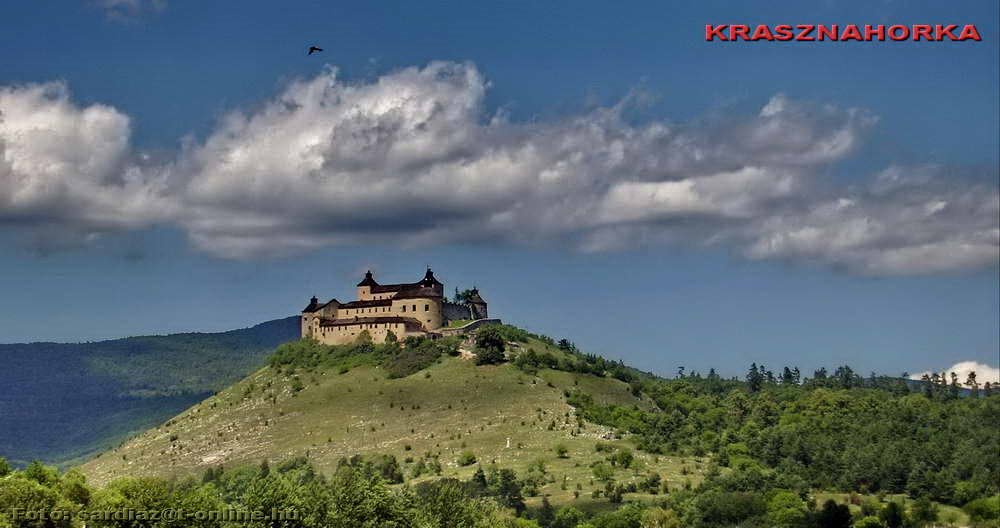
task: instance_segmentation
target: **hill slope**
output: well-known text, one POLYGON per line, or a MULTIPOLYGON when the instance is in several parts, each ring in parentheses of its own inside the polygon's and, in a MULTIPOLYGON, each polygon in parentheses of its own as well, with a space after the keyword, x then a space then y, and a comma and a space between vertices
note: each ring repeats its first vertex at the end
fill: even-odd
MULTIPOLYGON (((461 465, 458 460, 468 452, 484 465, 493 463, 522 472, 542 460, 548 474, 557 476, 542 485, 555 501, 566 500, 580 483, 582 494, 604 486, 594 481, 590 464, 607 456, 594 450, 597 443, 630 448, 629 442, 611 439, 610 429, 578 420, 575 409, 567 403, 566 392, 585 392, 597 401, 649 409, 653 402, 633 395, 628 385, 613 378, 544 369, 531 374, 509 364, 479 366, 464 354, 460 357, 441 356, 434 365, 404 377, 391 378, 387 368, 378 364, 327 366, 292 374, 280 368, 265 367, 231 387, 194 406, 169 421, 82 465, 90 481, 99 484, 125 474, 190 475, 223 465, 231 467, 307 455, 320 470, 331 471, 340 459, 358 454, 388 454, 397 457, 408 479, 418 465, 440 463, 442 476, 470 477, 476 465, 461 465), (554 449, 561 444, 568 451, 560 457, 554 449)), ((635 454, 642 462, 629 470, 618 469, 620 479, 641 478, 646 470, 660 472, 675 487, 696 479, 700 460, 635 454)), ((554 347, 533 339, 520 347, 559 354, 554 347)))
POLYGON ((41 343, 0 345, 0 384, 4 389, 0 394, 0 455, 16 463, 39 459, 52 463, 58 463, 97 452, 162 421, 255 370, 276 345, 299 337, 298 316, 261 323, 251 328, 219 333, 190 333, 161 336, 133 337, 100 342, 73 344, 41 343))

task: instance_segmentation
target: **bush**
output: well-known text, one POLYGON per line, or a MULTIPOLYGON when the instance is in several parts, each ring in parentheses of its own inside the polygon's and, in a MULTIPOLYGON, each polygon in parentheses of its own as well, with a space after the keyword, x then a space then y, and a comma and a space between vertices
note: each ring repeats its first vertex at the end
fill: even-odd
POLYGON ((442 354, 443 350, 435 341, 424 338, 407 338, 403 349, 396 348, 395 353, 386 357, 383 364, 389 378, 402 378, 420 371, 434 364, 442 354))
POLYGON ((464 467, 469 466, 476 463, 477 460, 475 455, 469 451, 463 451, 460 455, 457 461, 458 465, 464 467))
POLYGON ((613 480, 614 474, 613 468, 607 464, 602 462, 598 462, 592 466, 592 472, 595 478, 596 479, 603 482, 608 482, 613 480))
POLYGON ((338 463, 338 468, 343 468, 347 467, 360 472, 368 477, 378 477, 391 484, 398 484, 404 482, 404 476, 396 458, 392 455, 355 455, 347 459, 341 459, 338 463))
POLYGON ((963 509, 974 523, 980 523, 988 521, 1000 519, 1000 494, 992 497, 977 499, 966 504, 963 509))
POLYGON ((486 364, 495 364, 502 363, 505 359, 504 353, 506 341, 498 325, 489 325, 480 328, 476 333, 475 340, 477 351, 477 364, 481 365, 486 364))
POLYGON ((881 522, 881 520, 874 516, 868 516, 861 519, 854 523, 854 528, 884 528, 885 525, 881 522))
POLYGON ((658 494, 660 490, 662 482, 661 476, 657 473, 649 473, 641 483, 638 489, 650 494, 658 494))

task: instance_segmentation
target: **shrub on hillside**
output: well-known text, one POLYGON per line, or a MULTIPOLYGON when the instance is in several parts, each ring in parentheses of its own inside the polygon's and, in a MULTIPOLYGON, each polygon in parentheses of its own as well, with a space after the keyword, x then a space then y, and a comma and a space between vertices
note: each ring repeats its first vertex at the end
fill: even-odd
POLYGON ((477 348, 484 349, 495 349, 503 352, 506 347, 506 340, 499 325, 488 325, 479 328, 476 332, 475 337, 475 343, 477 348))
POLYGON ((404 476, 396 458, 392 455, 384 454, 386 455, 355 455, 349 458, 341 459, 338 463, 338 468, 350 468, 356 471, 360 471, 368 477, 378 477, 391 484, 398 484, 404 482, 404 476))
POLYGON ((476 333, 475 337, 477 362, 478 365, 502 363, 505 359, 504 351, 506 342, 498 325, 489 325, 480 328, 476 333))
POLYGON ((460 455, 457 461, 458 465, 463 467, 472 465, 476 463, 477 459, 473 453, 469 451, 463 451, 460 455))
POLYGON ((991 497, 974 500, 970 502, 963 507, 964 511, 969 515, 970 520, 977 526, 989 526, 987 522, 1000 520, 1000 495, 996 495, 991 497))
POLYGON ((277 371, 292 373, 299 369, 309 371, 317 368, 344 367, 350 368, 362 364, 377 364, 378 359, 387 355, 391 355, 399 346, 395 343, 391 343, 375 345, 367 338, 361 336, 354 343, 341 345, 324 345, 312 339, 307 338, 282 344, 269 356, 268 361, 269 366, 277 371))
POLYGON ((457 338, 447 338, 434 340, 426 338, 412 336, 405 339, 402 347, 388 344, 384 346, 393 352, 384 354, 383 365, 387 372, 389 378, 402 378, 420 371, 434 364, 443 355, 457 355, 457 338))

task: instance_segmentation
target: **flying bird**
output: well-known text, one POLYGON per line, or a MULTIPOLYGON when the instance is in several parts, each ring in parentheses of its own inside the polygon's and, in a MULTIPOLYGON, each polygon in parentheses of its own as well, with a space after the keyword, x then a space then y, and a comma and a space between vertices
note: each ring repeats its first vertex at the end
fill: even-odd
POLYGON ((310 46, 307 55, 311 55, 316 52, 321 52, 324 50, 323 49, 316 46, 310 46))

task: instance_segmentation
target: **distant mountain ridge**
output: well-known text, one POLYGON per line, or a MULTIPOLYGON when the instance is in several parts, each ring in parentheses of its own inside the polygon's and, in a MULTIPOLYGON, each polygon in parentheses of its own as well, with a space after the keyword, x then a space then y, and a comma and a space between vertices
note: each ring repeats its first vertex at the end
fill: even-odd
POLYGON ((265 358, 278 344, 299 338, 299 316, 294 316, 262 323, 249 328, 216 333, 190 333, 132 337, 96 342, 71 344, 59 343, 0 344, 0 427, 0 456, 19 464, 38 458, 50 463, 62 463, 98 452, 156 424, 238 380, 262 365, 265 358))

